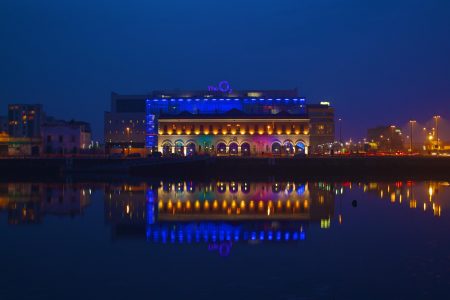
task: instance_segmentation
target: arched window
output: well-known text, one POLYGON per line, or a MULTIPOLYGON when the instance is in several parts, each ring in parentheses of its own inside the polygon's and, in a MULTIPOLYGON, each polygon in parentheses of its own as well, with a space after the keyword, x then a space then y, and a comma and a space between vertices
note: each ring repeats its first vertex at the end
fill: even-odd
POLYGON ((276 155, 280 155, 281 153, 281 144, 278 142, 274 142, 272 145, 272 154, 276 155))
POLYGON ((165 143, 165 145, 164 143, 162 147, 163 155, 166 156, 167 156, 171 154, 171 145, 169 143, 165 143))
POLYGON ((218 142, 216 149, 217 147, 217 154, 226 154, 226 147, 225 143, 221 142, 219 144, 218 142))
POLYGON ((244 156, 249 156, 250 154, 250 144, 246 142, 245 142, 241 144, 241 154, 244 156))
POLYGON ((238 144, 234 142, 230 144, 229 147, 229 153, 233 155, 237 155, 238 153, 238 144))
POLYGON ((182 142, 181 141, 177 141, 175 144, 175 152, 177 155, 184 156, 184 146, 182 142))
POLYGON ((187 144, 186 148, 187 152, 186 151, 187 155, 194 155, 196 151, 196 145, 193 143, 191 142, 187 144))
POLYGON ((286 141, 284 144, 284 149, 287 155, 288 154, 294 154, 294 148, 293 144, 289 141, 286 141))
POLYGON ((305 154, 305 144, 302 142, 300 141, 296 143, 295 148, 295 153, 298 153, 305 154))

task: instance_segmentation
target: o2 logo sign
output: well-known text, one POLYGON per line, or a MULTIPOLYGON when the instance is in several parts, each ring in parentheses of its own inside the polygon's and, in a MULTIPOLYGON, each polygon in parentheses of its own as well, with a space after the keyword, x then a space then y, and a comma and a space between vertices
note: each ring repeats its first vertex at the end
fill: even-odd
POLYGON ((208 91, 212 91, 217 92, 219 91, 223 93, 231 93, 232 91, 232 89, 228 81, 222 81, 216 86, 208 86, 208 91))

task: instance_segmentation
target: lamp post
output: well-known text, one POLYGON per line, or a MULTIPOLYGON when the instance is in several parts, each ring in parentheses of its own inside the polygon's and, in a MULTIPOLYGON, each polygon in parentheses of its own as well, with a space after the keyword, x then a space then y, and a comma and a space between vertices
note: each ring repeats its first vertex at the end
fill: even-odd
POLYGON ((128 154, 130 154, 130 145, 131 147, 130 142, 130 129, 128 126, 126 129, 127 133, 128 147, 128 154))
POLYGON ((440 116, 438 115, 432 117, 435 119, 436 136, 436 140, 437 154, 439 154, 439 138, 438 125, 438 121, 440 118, 440 116))
POLYGON ((416 122, 415 120, 411 120, 409 121, 410 125, 410 148, 409 150, 412 155, 413 152, 413 126, 416 122))

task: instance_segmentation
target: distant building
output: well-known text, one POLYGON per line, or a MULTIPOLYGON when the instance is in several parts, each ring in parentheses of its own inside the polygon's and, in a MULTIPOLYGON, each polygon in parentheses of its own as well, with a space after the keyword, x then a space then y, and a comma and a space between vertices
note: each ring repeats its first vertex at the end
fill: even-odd
POLYGON ((45 117, 42 105, 38 104, 10 104, 8 107, 8 130, 9 138, 8 155, 39 155, 41 151, 41 126, 44 121, 45 117))
POLYGON ((116 152, 125 152, 123 153, 140 152, 145 153, 146 120, 145 106, 145 102, 149 95, 120 95, 112 92, 111 97, 111 112, 104 112, 104 125, 105 149, 107 153, 116 152))
MULTIPOLYGON (((330 102, 322 102, 319 104, 307 104, 307 114, 310 121, 310 130, 309 134, 310 138, 310 143, 312 147, 311 152, 319 152, 319 146, 326 146, 330 147, 335 140, 334 108, 330 106, 330 102)), ((321 150, 322 153, 325 150, 321 150)))
POLYGON ((403 151, 404 149, 404 145, 402 133, 400 129, 393 125, 389 126, 376 126, 378 127, 368 129, 367 136, 367 142, 373 145, 376 145, 378 151, 386 152, 403 151))
POLYGON ((66 121, 49 118, 42 126, 43 150, 46 154, 76 154, 88 149, 91 143, 91 128, 89 123, 78 121, 66 121))
POLYGON ((45 116, 43 110, 42 105, 38 104, 10 104, 8 107, 8 121, 9 133, 10 137, 19 138, 40 138, 41 136, 40 128, 45 119, 45 116))

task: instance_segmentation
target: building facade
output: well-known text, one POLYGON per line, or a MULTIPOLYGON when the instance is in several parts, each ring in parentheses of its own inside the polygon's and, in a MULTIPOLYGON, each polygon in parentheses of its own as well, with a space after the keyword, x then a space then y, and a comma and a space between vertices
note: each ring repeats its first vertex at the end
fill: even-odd
POLYGON ((112 92, 111 97, 111 112, 104 112, 104 125, 105 149, 107 153, 123 153, 127 154, 136 152, 144 154, 146 153, 145 145, 146 129, 146 114, 145 110, 146 100, 150 95, 120 95, 112 92))
POLYGON ((77 121, 49 120, 44 124, 42 126, 43 152, 47 154, 77 154, 89 149, 91 142, 91 128, 89 123, 77 121))
POLYGON ((293 155, 297 153, 307 154, 310 143, 309 138, 309 120, 303 115, 292 115, 280 112, 274 115, 258 115, 246 114, 237 110, 232 110, 223 114, 194 114, 184 113, 176 115, 160 115, 158 125, 158 151, 162 152, 165 156, 173 154, 184 156, 199 153, 205 153, 221 155, 232 155, 251 156, 268 154, 277 155, 293 155))

